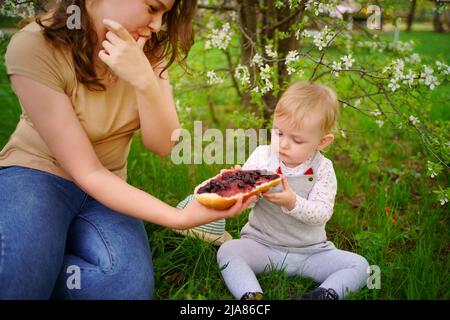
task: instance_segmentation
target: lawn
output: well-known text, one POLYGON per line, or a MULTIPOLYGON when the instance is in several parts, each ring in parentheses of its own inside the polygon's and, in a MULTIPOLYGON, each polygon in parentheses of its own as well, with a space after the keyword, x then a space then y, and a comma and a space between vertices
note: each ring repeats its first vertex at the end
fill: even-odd
MULTIPOLYGON (((448 213, 430 193, 434 183, 425 175, 424 158, 425 149, 406 134, 400 131, 381 130, 370 120, 352 111, 344 110, 340 125, 351 132, 346 139, 351 141, 351 149, 341 136, 327 152, 326 156, 333 160, 338 180, 338 195, 336 199, 334 215, 327 226, 328 237, 338 248, 353 251, 366 257, 370 264, 379 266, 381 271, 381 289, 363 289, 357 293, 348 295, 348 299, 449 299, 449 228, 448 213)), ((183 237, 167 229, 148 223, 146 226, 153 254, 156 277, 155 299, 232 299, 220 276, 215 256, 218 248, 194 239, 183 237)), ((140 137, 136 135, 132 145, 128 166, 130 183, 168 203, 174 205, 188 195, 199 182, 216 174, 224 165, 174 165, 169 158, 161 159, 148 152, 140 142, 140 137)), ((194 109, 191 113, 180 115, 184 123, 191 127, 193 120, 209 119, 211 111, 208 107, 208 101, 214 105, 217 117, 222 120, 216 125, 222 129, 226 127, 229 113, 234 110, 239 101, 232 89, 212 92, 190 89, 177 71, 173 75, 176 97, 194 109)), ((282 272, 272 272, 258 277, 267 299, 291 299, 316 286, 311 280, 298 277, 286 278, 282 272)), ((20 115, 19 105, 6 79, 3 58, 4 52, 0 52, 0 148, 4 145, 13 131, 20 115)), ((423 31, 401 34, 401 40, 415 39, 419 54, 450 63, 450 42, 447 35, 423 31)), ((431 116, 435 119, 449 120, 449 107, 450 85, 436 89, 430 96, 431 116)), ((196 45, 187 63, 200 65, 220 63, 222 56, 205 54, 201 45, 196 45)), ((248 216, 248 212, 227 222, 227 230, 236 238, 248 216)))

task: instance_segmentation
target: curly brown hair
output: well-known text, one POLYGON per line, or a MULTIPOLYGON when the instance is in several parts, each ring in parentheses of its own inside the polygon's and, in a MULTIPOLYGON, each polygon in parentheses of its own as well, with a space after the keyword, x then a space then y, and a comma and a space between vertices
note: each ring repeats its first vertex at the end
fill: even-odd
MULTIPOLYGON (((43 28, 43 33, 47 41, 52 45, 58 48, 67 48, 71 53, 75 69, 77 80, 86 85, 89 90, 96 91, 103 91, 107 88, 101 83, 102 79, 97 76, 94 60, 95 50, 98 43, 98 38, 86 8, 86 0, 62 0, 55 5, 49 24, 45 25, 44 13, 34 18, 22 21, 20 28, 34 20, 43 28), (81 10, 81 29, 69 30, 66 25, 67 19, 67 8, 72 5, 77 5, 81 10)), ((153 65, 161 61, 165 57, 170 57, 160 75, 172 65, 175 61, 185 68, 185 63, 188 53, 194 42, 194 35, 192 23, 197 7, 197 0, 176 0, 172 9, 164 15, 163 22, 164 28, 150 39, 144 47, 144 52, 148 59, 153 65)))

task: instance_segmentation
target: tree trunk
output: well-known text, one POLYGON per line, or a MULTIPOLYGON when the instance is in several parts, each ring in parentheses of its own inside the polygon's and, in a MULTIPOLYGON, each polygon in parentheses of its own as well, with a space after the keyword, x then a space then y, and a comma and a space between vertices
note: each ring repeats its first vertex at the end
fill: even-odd
POLYGON ((441 14, 440 14, 436 12, 434 15, 433 20, 434 31, 436 32, 440 32, 440 33, 444 31, 443 25, 441 19, 441 14))
MULTIPOLYGON (((249 66, 253 57, 256 52, 254 45, 261 50, 264 57, 268 58, 265 52, 265 47, 269 39, 273 40, 274 48, 276 48, 280 57, 285 57, 289 51, 298 49, 299 43, 294 36, 284 39, 278 39, 277 32, 290 33, 290 28, 294 23, 298 23, 302 18, 306 0, 299 3, 298 8, 293 11, 287 6, 277 10, 273 0, 249 0, 243 1, 239 4, 239 13, 240 25, 242 29, 241 40, 242 64, 249 66)), ((276 74, 273 80, 274 87, 282 89, 283 85, 288 82, 290 77, 287 72, 284 60, 279 62, 274 65, 276 74)), ((263 116, 266 121, 270 120, 279 97, 271 91, 263 96, 262 100, 264 104, 263 116)), ((259 117, 258 107, 250 103, 251 97, 250 93, 244 93, 242 99, 243 104, 255 112, 259 117)), ((255 81, 255 72, 251 68, 250 75, 252 83, 255 81)))
MULTIPOLYGON (((262 19, 263 21, 261 33, 261 44, 260 46, 263 50, 267 44, 267 39, 272 39, 276 41, 275 32, 276 30, 273 28, 269 28, 269 26, 274 25, 278 20, 277 10, 276 10, 274 5, 273 0, 264 0, 264 8, 262 11, 262 19)), ((273 95, 273 91, 269 91, 268 93, 263 96, 264 107, 263 114, 264 119, 268 122, 269 121, 274 110, 277 98, 273 95)), ((268 59, 270 59, 265 52, 264 51, 264 56, 268 59)), ((275 81, 278 79, 271 79, 276 86, 275 81)), ((274 42, 274 49, 278 45, 274 42)), ((274 71, 277 72, 277 70, 274 71)))
MULTIPOLYGON (((276 18, 272 18, 272 23, 283 22, 271 31, 269 28, 267 35, 278 41, 278 54, 285 58, 289 51, 298 49, 299 45, 299 41, 294 36, 284 39, 278 40, 277 38, 276 32, 289 32, 291 25, 299 22, 302 18, 305 4, 301 2, 296 12, 291 11, 288 6, 271 12, 271 14, 276 18)), ((279 96, 282 91, 283 85, 289 82, 290 76, 287 71, 284 60, 278 62, 277 67, 277 74, 276 85, 280 90, 277 96, 273 95, 273 91, 269 92, 263 98, 265 104, 264 117, 268 122, 270 120, 276 106, 279 96)))
POLYGON ((412 0, 412 1, 409 13, 407 19, 407 32, 410 32, 412 28, 412 24, 414 19, 416 8, 417 1, 416 0, 412 0))
MULTIPOLYGON (((241 64, 245 66, 249 67, 254 54, 256 54, 254 46, 257 42, 257 26, 258 0, 247 0, 240 3, 238 7, 239 13, 239 22, 242 28, 241 37, 241 64)), ((257 115, 258 113, 257 107, 251 103, 251 93, 247 91, 243 93, 242 102, 247 109, 252 109, 257 115)), ((251 82, 253 83, 255 77, 253 72, 250 72, 251 82)))

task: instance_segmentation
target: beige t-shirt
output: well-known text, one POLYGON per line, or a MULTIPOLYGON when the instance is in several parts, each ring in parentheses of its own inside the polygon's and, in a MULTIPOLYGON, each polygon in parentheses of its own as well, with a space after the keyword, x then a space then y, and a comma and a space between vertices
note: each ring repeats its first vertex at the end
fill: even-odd
MULTIPOLYGON (((107 85, 107 91, 91 91, 84 85, 77 81, 74 66, 68 50, 56 50, 45 40, 41 28, 37 23, 33 22, 16 33, 12 38, 7 49, 5 58, 8 76, 15 74, 30 78, 66 95, 70 98, 75 113, 88 136, 101 163, 112 172, 124 180, 127 180, 127 161, 133 133, 140 128, 137 101, 133 87, 124 80, 118 79, 113 83, 102 82, 107 85)), ((0 153, 0 166, 20 166, 32 168, 52 173, 61 177, 72 180, 69 174, 62 169, 38 133, 22 106, 22 113, 15 131, 4 148, 0 153)))

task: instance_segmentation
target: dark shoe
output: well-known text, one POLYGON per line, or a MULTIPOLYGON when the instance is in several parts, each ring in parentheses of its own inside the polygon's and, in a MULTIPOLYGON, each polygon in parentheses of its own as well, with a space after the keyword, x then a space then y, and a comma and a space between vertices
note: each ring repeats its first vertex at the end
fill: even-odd
POLYGON ((339 297, 335 290, 331 289, 332 288, 327 289, 320 287, 318 287, 309 292, 306 293, 301 296, 300 300, 337 300, 340 298, 339 297))
POLYGON ((263 294, 260 292, 247 292, 242 296, 240 300, 262 300, 263 298, 263 294))

